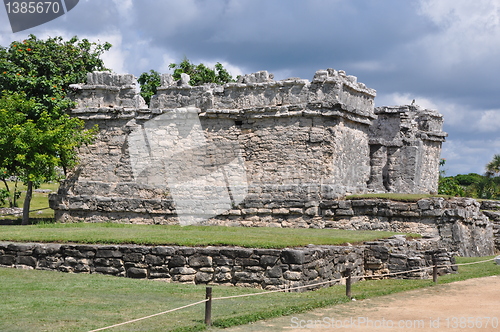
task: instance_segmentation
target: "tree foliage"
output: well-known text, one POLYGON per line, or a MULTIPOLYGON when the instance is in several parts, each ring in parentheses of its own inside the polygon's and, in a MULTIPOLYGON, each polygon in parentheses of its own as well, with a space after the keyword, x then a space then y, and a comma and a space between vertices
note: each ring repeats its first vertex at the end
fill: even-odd
POLYGON ((85 130, 83 121, 68 116, 65 111, 75 105, 67 96, 69 85, 85 81, 87 73, 96 70, 106 70, 100 56, 112 46, 108 43, 100 44, 92 43, 85 39, 79 40, 76 36, 66 42, 60 37, 39 40, 31 34, 27 40, 12 42, 9 47, 0 47, 0 169, 3 173, 1 179, 6 184, 5 178, 13 176, 20 179, 28 186, 23 213, 23 224, 27 223, 32 189, 42 183, 58 179, 58 169, 68 170, 77 164, 77 148, 83 144, 90 142, 97 129, 85 130))
POLYGON ((63 114, 65 110, 73 106, 73 102, 66 98, 69 84, 84 82, 87 73, 96 70, 107 70, 100 56, 112 46, 108 43, 100 44, 90 42, 86 39, 79 40, 76 36, 65 42, 62 37, 49 38, 41 41, 31 34, 27 40, 12 42, 9 47, 0 47, 0 95, 4 91, 23 92, 28 99, 34 98, 35 104, 27 114, 30 119, 37 119, 46 110, 50 115, 56 117, 63 114))
POLYGON ((486 166, 486 174, 487 176, 491 176, 500 175, 500 154, 495 154, 491 162, 489 162, 486 166))
POLYGON ((500 172, 500 155, 496 154, 493 158, 493 160, 486 165, 486 171, 485 175, 475 174, 477 173, 459 174, 455 176, 447 177, 441 176, 439 182, 439 193, 455 196, 469 197, 483 199, 500 199, 500 172))
MULTIPOLYGON (((226 69, 218 62, 213 69, 208 67, 202 63, 197 65, 193 64, 186 58, 179 64, 173 63, 169 64, 169 68, 174 69, 173 78, 180 81, 182 73, 188 74, 190 77, 189 85, 196 86, 208 83, 224 84, 235 81, 226 69)), ((154 70, 150 70, 149 72, 145 72, 140 75, 137 82, 141 85, 141 95, 149 106, 151 97, 156 94, 158 88, 161 84, 161 74, 154 70)))
POLYGON ((206 66, 202 63, 197 65, 193 64, 186 58, 179 64, 173 63, 169 65, 169 68, 174 69, 173 75, 174 79, 179 80, 182 73, 188 74, 190 78, 189 84, 193 86, 201 85, 207 83, 225 84, 231 82, 235 81, 229 73, 223 66, 221 63, 217 62, 214 69, 210 68, 206 66))
POLYGON ((445 195, 455 196, 459 196, 461 197, 465 195, 465 192, 463 188, 462 188, 454 177, 441 177, 439 180, 438 190, 438 194, 445 195))
POLYGON ((156 94, 158 88, 161 84, 161 78, 160 73, 154 70, 150 70, 150 73, 146 72, 142 73, 138 79, 138 82, 141 86, 141 92, 139 92, 149 106, 151 97, 156 94))

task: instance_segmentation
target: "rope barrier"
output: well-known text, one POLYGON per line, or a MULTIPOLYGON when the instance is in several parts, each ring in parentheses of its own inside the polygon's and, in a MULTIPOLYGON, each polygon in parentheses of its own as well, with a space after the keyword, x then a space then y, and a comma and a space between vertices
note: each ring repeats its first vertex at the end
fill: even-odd
MULTIPOLYGON (((314 287, 337 282, 348 279, 345 277, 312 284, 294 287, 254 293, 212 298, 211 299, 212 301, 247 297, 259 295, 263 295, 280 292, 288 292, 292 290, 298 290, 298 289, 314 287)), ((351 276, 352 279, 375 278, 391 276, 416 272, 432 269, 435 267, 439 268, 442 267, 461 266, 477 264, 489 262, 495 260, 495 258, 476 262, 444 265, 434 265, 411 270, 383 274, 368 276, 351 276)), ((112 328, 135 322, 161 315, 207 302, 210 299, 206 299, 201 301, 159 313, 121 323, 89 331, 90 332, 94 332, 101 331, 112 328)))
POLYGON ((305 288, 313 287, 322 285, 332 283, 346 279, 344 276, 343 278, 335 279, 323 282, 312 284, 306 285, 287 288, 281 289, 262 292, 256 293, 245 294, 230 296, 214 298, 211 300, 219 300, 237 298, 253 296, 258 295, 263 295, 271 293, 284 292, 288 292, 292 290, 295 290, 305 288))
MULTIPOLYGON (((342 277, 344 278, 335 279, 318 283, 300 286, 282 289, 268 291, 256 293, 245 294, 230 296, 213 298, 212 300, 220 300, 238 298, 274 293, 281 292, 288 292, 288 291, 319 286, 336 282, 341 281, 346 279, 346 277, 342 277)), ((352 276, 351 278, 355 279, 372 278, 384 277, 391 276, 416 272, 427 270, 434 268, 434 266, 429 266, 416 269, 390 273, 368 276, 352 276)), ((455 264, 445 265, 437 265, 437 267, 444 267, 459 266, 475 264, 488 262, 495 260, 493 259, 470 263, 455 264)))
POLYGON ((182 309, 197 305, 208 301, 208 299, 204 299, 206 300, 198 301, 198 302, 187 305, 173 309, 172 309, 159 313, 143 317, 132 320, 117 324, 97 329, 89 331, 90 332, 94 332, 101 331, 112 328, 120 326, 139 321, 157 316, 176 311, 182 309))
POLYGON ((496 260, 494 259, 496 258, 491 258, 493 259, 490 259, 482 261, 466 263, 457 264, 445 265, 439 265, 436 267, 440 268, 438 267, 456 266, 460 266, 471 265, 476 264, 483 263, 496 260))

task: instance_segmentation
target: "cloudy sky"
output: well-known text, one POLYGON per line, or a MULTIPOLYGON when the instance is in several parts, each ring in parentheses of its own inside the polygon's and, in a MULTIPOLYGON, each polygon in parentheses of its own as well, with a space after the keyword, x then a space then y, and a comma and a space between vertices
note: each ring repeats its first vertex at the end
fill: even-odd
POLYGON ((223 63, 234 76, 264 70, 274 73, 276 79, 299 77, 311 80, 316 70, 330 68, 343 70, 377 91, 376 106, 407 104, 414 98, 420 106, 439 110, 445 117, 445 129, 450 135, 444 144, 442 157, 447 159, 446 170, 448 175, 473 172, 483 173, 485 164, 500 150, 500 1, 492 0, 217 0, 80 0, 78 5, 65 15, 45 24, 17 33, 12 33, 5 10, 0 7, 0 45, 7 46, 13 41, 21 40, 31 33, 40 38, 59 36, 69 38, 75 35, 95 41, 109 41, 114 46, 104 57, 106 65, 118 73, 131 73, 137 76, 151 68, 166 74, 170 63, 181 61, 185 55, 193 62, 213 65, 217 62, 223 63))

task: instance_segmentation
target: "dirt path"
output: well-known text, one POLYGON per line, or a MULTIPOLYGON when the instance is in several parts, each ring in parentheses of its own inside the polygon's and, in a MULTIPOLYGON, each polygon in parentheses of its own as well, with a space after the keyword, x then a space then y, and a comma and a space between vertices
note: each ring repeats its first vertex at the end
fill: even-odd
POLYGON ((285 331, 289 332, 308 331, 418 331, 500 331, 500 276, 473 279, 385 296, 361 301, 355 301, 345 304, 327 308, 317 309, 306 313, 269 320, 224 330, 228 332, 245 331, 285 331))

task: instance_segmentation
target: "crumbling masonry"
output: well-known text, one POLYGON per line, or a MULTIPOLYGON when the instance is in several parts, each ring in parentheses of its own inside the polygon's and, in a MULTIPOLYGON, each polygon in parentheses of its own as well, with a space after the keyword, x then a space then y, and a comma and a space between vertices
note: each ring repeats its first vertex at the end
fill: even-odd
POLYGON ((162 85, 148 107, 138 93, 134 76, 98 72, 89 74, 87 84, 74 86, 74 98, 78 105, 70 114, 85 120, 88 127, 98 124, 100 129, 96 142, 81 149, 79 166, 49 199, 59 221, 105 221, 168 224, 193 224, 240 226, 299 227, 383 230, 418 233, 450 251, 465 256, 478 256, 494 254, 494 224, 480 210, 480 204, 472 199, 452 199, 434 198, 405 203, 377 199, 345 200, 344 195, 371 192, 436 193, 441 145, 447 135, 442 130, 443 119, 439 113, 412 105, 374 108, 375 91, 342 72, 329 69, 317 71, 312 81, 294 78, 276 82, 266 71, 241 77, 237 83, 191 87, 185 74, 180 81, 174 81, 171 75, 162 75, 162 85))
POLYGON ((446 134, 442 130, 442 116, 435 111, 409 106, 373 108, 376 92, 342 71, 329 69, 317 71, 312 81, 295 78, 277 81, 264 71, 241 77, 238 82, 224 85, 207 84, 195 87, 189 86, 187 74, 179 81, 174 81, 171 75, 162 75, 162 85, 148 107, 138 93, 134 76, 99 72, 89 73, 86 85, 74 86, 78 107, 71 111, 71 115, 85 120, 88 127, 98 123, 100 130, 96 143, 81 149, 79 167, 62 185, 57 195, 52 195, 51 204, 58 220, 115 221, 170 224, 179 223, 179 216, 191 213, 194 217, 185 223, 227 224, 228 220, 239 225, 268 225, 284 227, 321 227, 329 217, 323 214, 321 204, 351 193, 380 192, 436 193, 440 151, 446 134))

